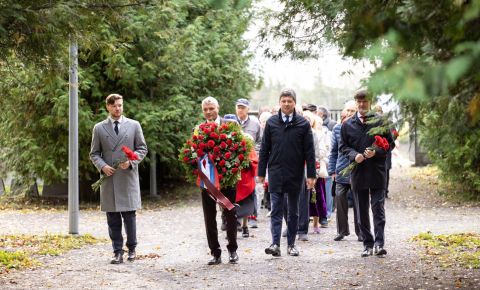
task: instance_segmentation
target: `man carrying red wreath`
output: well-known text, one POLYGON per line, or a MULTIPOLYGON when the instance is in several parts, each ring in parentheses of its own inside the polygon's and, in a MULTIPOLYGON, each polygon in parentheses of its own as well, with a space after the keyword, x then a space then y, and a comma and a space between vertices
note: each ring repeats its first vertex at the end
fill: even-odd
MULTIPOLYGON (((218 233, 216 217, 217 213, 217 203, 213 200, 208 192, 206 188, 202 188, 202 204, 204 216, 207 238, 209 248, 213 257, 208 263, 208 265, 215 265, 221 263, 221 253, 222 251, 218 239, 218 233)), ((228 242, 227 247, 229 254, 229 263, 234 264, 238 262, 237 247, 237 222, 236 209, 234 208, 231 210, 224 210, 224 214, 226 221, 226 229, 228 242)), ((219 117, 219 105, 217 100, 210 96, 202 100, 202 111, 205 119, 205 123, 215 123, 218 125, 225 123, 223 119, 219 117)), ((236 195, 236 190, 234 186, 229 188, 221 188, 221 192, 226 196, 231 203, 235 203, 236 195)))
POLYGON ((358 204, 358 221, 363 241, 364 249, 361 256, 366 257, 373 255, 375 246, 375 255, 380 256, 385 256, 387 252, 384 247, 385 211, 384 207, 386 182, 386 156, 388 151, 394 148, 395 145, 391 134, 387 125, 383 123, 379 115, 369 113, 372 100, 366 90, 361 90, 356 93, 354 97, 357 107, 357 114, 348 120, 342 125, 339 149, 350 161, 358 163, 352 171, 350 176, 352 191, 358 204), (369 208, 369 199, 370 201, 373 215, 374 229, 375 236, 373 236, 370 229, 369 208), (372 129, 385 127, 385 132, 380 136, 368 132, 372 129), (384 139, 380 137, 385 137, 389 144, 381 144, 384 139), (381 146, 372 146, 375 141, 381 146))

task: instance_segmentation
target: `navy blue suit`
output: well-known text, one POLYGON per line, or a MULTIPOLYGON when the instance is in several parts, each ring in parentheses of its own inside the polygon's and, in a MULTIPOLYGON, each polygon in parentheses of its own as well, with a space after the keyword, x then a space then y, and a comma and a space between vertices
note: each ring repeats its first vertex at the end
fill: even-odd
MULTIPOLYGON (((389 150, 377 149, 374 157, 365 160, 354 168, 350 175, 352 190, 358 202, 358 207, 357 211, 360 229, 364 240, 364 246, 371 248, 375 245, 380 247, 384 247, 385 212, 384 207, 386 183, 386 158, 387 152, 393 149, 395 145, 389 129, 386 133, 381 136, 386 138, 390 146, 389 150), (369 208, 369 204, 370 194, 374 225, 375 239, 370 231, 369 208)), ((372 124, 364 124, 355 113, 355 116, 346 121, 342 126, 341 131, 340 150, 351 162, 355 162, 355 156, 364 152, 367 147, 371 147, 375 140, 374 136, 368 133, 370 129, 383 125, 378 115, 367 115, 367 120, 374 118, 379 120, 372 124)))

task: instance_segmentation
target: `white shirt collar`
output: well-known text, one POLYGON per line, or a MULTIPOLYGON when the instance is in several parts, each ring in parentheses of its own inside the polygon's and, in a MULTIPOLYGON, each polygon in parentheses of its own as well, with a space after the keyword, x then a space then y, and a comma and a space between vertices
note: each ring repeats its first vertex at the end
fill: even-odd
MULTIPOLYGON (((123 115, 121 115, 121 117, 117 120, 120 125, 124 120, 123 115)), ((114 119, 109 115, 108 118, 111 122, 113 124, 116 120, 114 119)))

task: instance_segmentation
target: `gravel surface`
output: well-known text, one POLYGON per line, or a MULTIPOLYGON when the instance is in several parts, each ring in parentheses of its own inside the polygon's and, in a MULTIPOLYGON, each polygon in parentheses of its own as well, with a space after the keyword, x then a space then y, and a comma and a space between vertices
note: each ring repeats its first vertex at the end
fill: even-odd
MULTIPOLYGON (((71 251, 61 256, 40 258, 44 266, 31 270, 14 271, 0 275, 0 289, 203 289, 207 288, 222 289, 232 288, 241 289, 452 289, 457 288, 480 289, 480 270, 457 268, 445 269, 421 259, 421 249, 408 240, 420 232, 430 231, 435 233, 480 232, 480 206, 461 206, 452 204, 429 192, 429 183, 411 177, 416 173, 414 168, 398 167, 392 171, 390 197, 386 203, 386 248, 389 254, 384 258, 371 257, 361 258, 362 244, 352 235, 339 242, 332 241, 336 231, 335 218, 319 235, 310 234, 307 242, 297 242, 300 253, 299 257, 286 256, 286 240, 282 239, 282 257, 274 258, 265 254, 264 250, 270 243, 269 219, 262 208, 258 229, 250 229, 251 237, 247 238, 238 237, 240 262, 236 265, 227 264, 225 233, 221 232, 220 241, 224 250, 223 264, 207 267, 206 263, 210 258, 206 239, 200 200, 194 201, 191 205, 140 211, 137 216, 137 231, 139 244, 137 249, 140 259, 119 265, 110 265, 111 249, 110 244, 102 244, 71 251)), ((14 211, 2 211, 0 215, 0 234, 15 233, 42 234, 47 233, 68 233, 68 213, 63 211, 46 211, 21 213, 14 211)), ((89 233, 100 238, 108 238, 106 218, 103 213, 95 211, 82 211, 80 217, 80 234, 89 233)), ((353 219, 350 211, 350 224, 353 219)))

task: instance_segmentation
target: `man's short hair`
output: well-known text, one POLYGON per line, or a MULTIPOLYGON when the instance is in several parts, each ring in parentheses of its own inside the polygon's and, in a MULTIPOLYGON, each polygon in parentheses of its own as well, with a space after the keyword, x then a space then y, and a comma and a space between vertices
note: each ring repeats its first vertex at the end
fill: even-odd
POLYGON ((218 102, 214 97, 210 96, 209 96, 204 99, 203 98, 201 105, 202 103, 202 107, 203 107, 208 104, 212 104, 216 106, 217 108, 219 107, 219 103, 218 102))
POLYGON ((317 110, 323 112, 321 113, 325 116, 329 116, 329 110, 324 106, 319 106, 321 105, 317 106, 317 110))
POLYGON ((292 89, 283 89, 281 93, 279 99, 281 99, 283 97, 291 97, 294 101, 296 104, 296 94, 294 90, 292 89))
POLYGON ((368 94, 367 90, 363 89, 359 90, 355 93, 354 98, 356 100, 361 100, 368 99, 368 94))
POLYGON ((113 94, 108 95, 106 98, 106 105, 112 105, 114 104, 116 100, 123 99, 123 97, 121 95, 113 93, 113 94))

